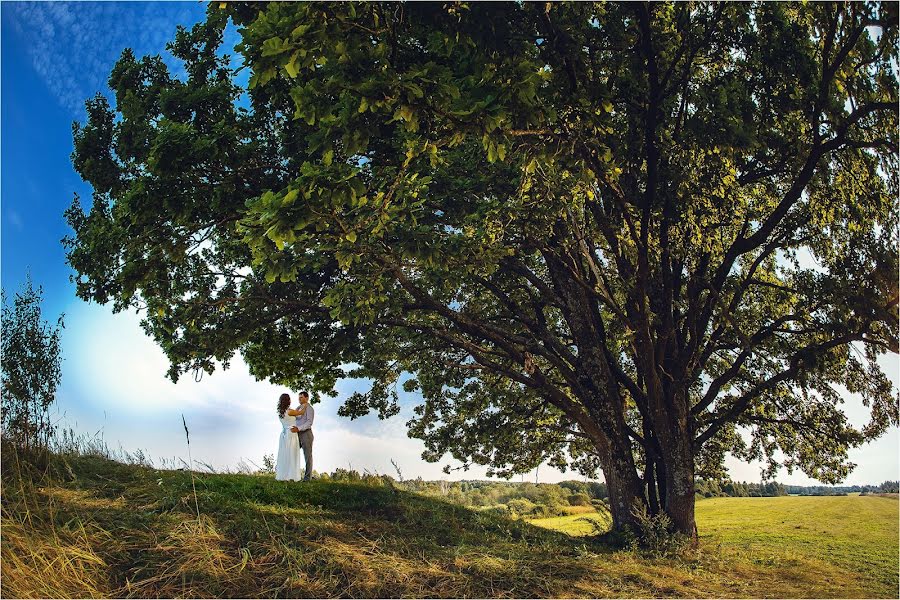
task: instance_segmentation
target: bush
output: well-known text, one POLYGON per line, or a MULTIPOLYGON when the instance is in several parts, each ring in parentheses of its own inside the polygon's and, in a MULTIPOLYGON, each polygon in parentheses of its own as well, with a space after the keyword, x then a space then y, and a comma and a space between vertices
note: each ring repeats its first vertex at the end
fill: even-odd
POLYGON ((642 550, 656 556, 667 556, 681 554, 691 543, 691 539, 686 535, 673 532, 671 519, 663 512, 652 516, 645 505, 641 503, 634 508, 632 513, 636 520, 636 530, 629 541, 632 550, 642 550))
POLYGON ((532 514, 535 509, 536 505, 526 498, 515 498, 507 502, 507 510, 514 516, 528 516, 532 514))
POLYGON ((358 471, 354 469, 349 469, 337 468, 331 475, 331 479, 335 481, 346 481, 357 482, 361 480, 362 478, 358 471))
POLYGON ((590 503, 595 508, 599 511, 609 511, 609 505, 607 499, 592 499, 590 503))
POLYGON ((337 468, 330 475, 313 472, 314 478, 318 478, 334 481, 342 481, 365 484, 375 486, 383 486, 393 484, 394 480, 389 476, 376 474, 365 472, 361 474, 354 469, 349 469, 337 468))
POLYGON ((504 504, 499 504, 494 506, 482 509, 483 513, 495 516, 501 516, 503 517, 508 516, 509 512, 507 506, 504 504))
POLYGON ((274 454, 268 454, 264 455, 262 459, 263 467, 260 472, 264 474, 274 474, 276 470, 276 463, 274 454))
POLYGON ((582 492, 578 492, 570 495, 567 500, 571 506, 588 506, 591 504, 591 500, 590 496, 586 493, 582 492))

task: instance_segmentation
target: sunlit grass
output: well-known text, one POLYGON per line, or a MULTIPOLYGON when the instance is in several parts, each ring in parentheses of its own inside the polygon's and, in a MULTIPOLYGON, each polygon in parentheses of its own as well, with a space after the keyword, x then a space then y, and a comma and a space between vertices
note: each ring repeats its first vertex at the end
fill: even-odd
MULTIPOLYGON (((729 561, 735 574, 749 579, 762 567, 785 582, 785 587, 778 587, 769 595, 854 596, 896 597, 898 584, 898 523, 898 501, 896 496, 867 496, 851 495, 831 497, 721 498, 698 501, 696 511, 702 547, 706 553, 714 549, 720 559, 729 561)), ((591 515, 571 515, 560 517, 530 520, 531 524, 575 536, 594 534, 594 527, 586 520, 591 515)), ((741 589, 754 585, 752 581, 739 581, 737 577, 727 585, 739 595, 741 589)), ((597 522, 606 522, 602 515, 593 515, 597 522)))
POLYGON ((862 496, 749 498, 717 498, 698 502, 697 519, 702 541, 718 543, 757 555, 768 553, 776 557, 799 557, 823 564, 823 575, 845 571, 879 584, 880 589, 898 591, 898 502, 896 497, 862 496))
POLYGON ((609 519, 593 510, 591 511, 584 511, 578 514, 555 517, 535 519, 529 519, 528 522, 533 525, 552 530, 559 531, 574 536, 585 536, 597 534, 598 530, 602 531, 609 525, 609 519))

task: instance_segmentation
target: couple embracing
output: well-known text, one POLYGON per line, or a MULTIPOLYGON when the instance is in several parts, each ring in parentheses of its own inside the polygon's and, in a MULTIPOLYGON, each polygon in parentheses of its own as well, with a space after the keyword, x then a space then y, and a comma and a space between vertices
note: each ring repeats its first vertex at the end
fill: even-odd
POLYGON ((282 428, 277 457, 275 480, 310 481, 312 472, 312 454, 313 434, 311 429, 314 417, 314 409, 309 403, 309 393, 304 391, 299 394, 299 405, 296 410, 289 408, 290 402, 290 395, 285 393, 280 396, 278 406, 278 413, 282 428), (300 451, 302 449, 305 460, 305 472, 301 466, 300 451))

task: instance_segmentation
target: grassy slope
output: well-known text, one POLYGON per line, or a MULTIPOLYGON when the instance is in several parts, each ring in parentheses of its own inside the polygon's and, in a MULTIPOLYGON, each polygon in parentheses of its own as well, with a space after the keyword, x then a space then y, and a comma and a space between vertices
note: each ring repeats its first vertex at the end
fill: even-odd
MULTIPOLYGON (((646 559, 629 552, 615 552, 586 540, 394 490, 336 482, 286 483, 262 477, 235 475, 198 476, 197 489, 201 519, 197 522, 189 474, 125 466, 99 459, 72 458, 69 481, 32 490, 20 489, 14 480, 4 479, 2 499, 2 573, 0 597, 129 596, 133 597, 222 596, 257 597, 289 596, 418 597, 638 597, 681 596, 704 597, 871 596, 896 597, 897 509, 892 516, 893 535, 861 536, 860 543, 875 546, 879 556, 895 555, 892 576, 879 558, 869 571, 855 573, 798 555, 788 560, 771 560, 782 542, 749 536, 756 522, 743 531, 726 527, 723 513, 709 521, 717 500, 698 504, 704 548, 690 559, 646 559)), ((856 498, 860 501, 894 502, 890 499, 856 498)), ((748 504, 747 518, 760 512, 748 504)), ((871 521, 885 518, 877 509, 871 521)))

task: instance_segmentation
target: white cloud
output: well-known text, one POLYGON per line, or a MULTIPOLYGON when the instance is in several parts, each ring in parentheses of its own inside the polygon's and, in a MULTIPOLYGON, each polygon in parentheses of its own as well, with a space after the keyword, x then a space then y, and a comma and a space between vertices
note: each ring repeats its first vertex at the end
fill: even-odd
POLYGON ((165 377, 169 362, 161 350, 140 328, 140 317, 134 312, 112 314, 109 308, 77 302, 67 313, 67 327, 64 346, 65 356, 65 373, 82 392, 91 392, 102 384, 102 392, 94 395, 86 394, 85 398, 90 402, 101 402, 108 398, 127 399, 127 410, 133 414, 142 415, 177 409, 199 410, 225 404, 229 407, 251 412, 260 412, 264 408, 259 395, 276 394, 274 386, 255 382, 241 361, 228 371, 220 371, 211 377, 205 374, 199 382, 192 381, 191 375, 183 376, 176 385, 165 377), (249 397, 250 393, 256 394, 257 398, 249 397))
POLYGON ((83 101, 99 92, 106 92, 109 73, 124 48, 132 48, 137 56, 161 54, 174 74, 182 74, 183 70, 178 62, 166 57, 165 44, 173 38, 178 23, 188 27, 204 17, 204 6, 198 3, 118 2, 14 2, 3 6, 9 13, 16 31, 25 39, 33 68, 62 107, 78 118, 84 117, 83 101))

